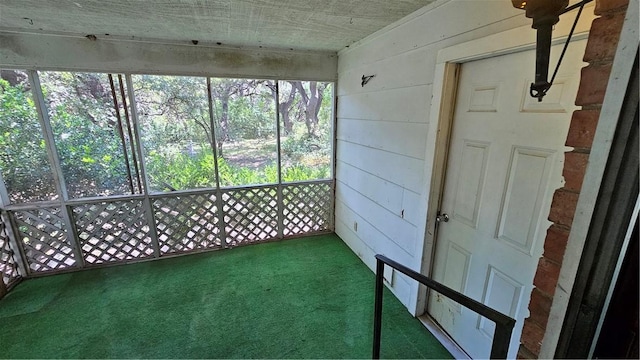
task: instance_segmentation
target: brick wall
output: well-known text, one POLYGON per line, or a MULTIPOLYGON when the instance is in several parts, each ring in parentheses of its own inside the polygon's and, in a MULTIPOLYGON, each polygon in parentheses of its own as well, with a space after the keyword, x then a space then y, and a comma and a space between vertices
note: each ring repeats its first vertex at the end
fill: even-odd
POLYGON ((574 147, 573 151, 566 153, 563 174, 565 181, 565 186, 555 192, 548 220, 553 222, 546 235, 543 255, 540 259, 534 281, 534 287, 529 304, 530 316, 525 320, 518 357, 528 359, 537 358, 540 350, 569 235, 595 132, 623 22, 629 0, 596 0, 595 15, 600 16, 593 21, 583 60, 589 64, 582 69, 581 78, 575 105, 583 107, 573 113, 566 145, 574 147))

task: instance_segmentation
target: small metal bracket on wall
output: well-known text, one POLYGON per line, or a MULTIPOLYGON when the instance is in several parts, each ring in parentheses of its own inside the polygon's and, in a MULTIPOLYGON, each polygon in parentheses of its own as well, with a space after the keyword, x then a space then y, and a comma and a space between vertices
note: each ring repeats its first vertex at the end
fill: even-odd
POLYGON ((362 78, 361 86, 364 87, 364 85, 365 85, 376 75, 372 75, 368 76, 363 75, 362 78))

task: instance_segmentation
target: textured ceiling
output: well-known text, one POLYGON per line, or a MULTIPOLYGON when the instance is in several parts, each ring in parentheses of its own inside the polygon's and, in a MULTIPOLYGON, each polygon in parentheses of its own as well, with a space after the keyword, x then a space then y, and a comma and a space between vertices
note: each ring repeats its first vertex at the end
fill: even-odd
POLYGON ((71 34, 84 36, 90 34, 97 37, 134 38, 151 40, 190 41, 195 40, 205 43, 219 43, 235 46, 257 46, 300 49, 337 51, 436 0, 193 0, 0 0, 0 30, 71 34))

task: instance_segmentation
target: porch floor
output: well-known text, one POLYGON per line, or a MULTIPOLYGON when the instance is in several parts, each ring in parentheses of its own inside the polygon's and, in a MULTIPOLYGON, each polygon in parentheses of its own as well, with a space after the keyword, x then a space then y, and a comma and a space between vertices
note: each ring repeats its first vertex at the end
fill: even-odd
MULTIPOLYGON (((336 235, 324 235, 161 260, 78 272, 27 280, 20 284, 0 302, 0 357, 5 358, 366 358, 371 356, 374 275, 336 235)), ((388 358, 452 358, 419 321, 413 318, 393 295, 387 291, 384 305, 381 356, 388 358)))

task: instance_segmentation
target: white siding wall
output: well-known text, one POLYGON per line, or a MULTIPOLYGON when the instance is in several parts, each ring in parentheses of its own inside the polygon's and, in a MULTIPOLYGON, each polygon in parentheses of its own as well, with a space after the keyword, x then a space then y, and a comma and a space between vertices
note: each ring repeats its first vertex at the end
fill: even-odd
MULTIPOLYGON (((429 118, 436 60, 439 49, 529 24, 523 13, 512 8, 509 1, 481 0, 446 0, 437 2, 374 34, 338 53, 338 68, 336 232, 371 269, 375 269, 375 253, 381 253, 416 270, 420 270, 422 264, 428 195, 435 136, 428 132, 437 127, 436 120, 429 118), (360 87, 362 75, 375 75, 367 85, 360 87)), ((418 286, 411 280, 394 273, 391 289, 412 313, 421 312, 417 307, 418 286)))

